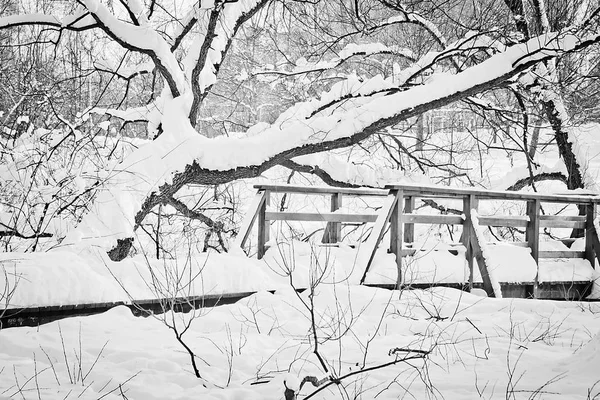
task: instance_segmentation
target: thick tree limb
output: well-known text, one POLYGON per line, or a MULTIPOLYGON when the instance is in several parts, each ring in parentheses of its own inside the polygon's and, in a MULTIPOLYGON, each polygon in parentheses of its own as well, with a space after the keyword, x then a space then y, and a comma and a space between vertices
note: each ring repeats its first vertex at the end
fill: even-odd
POLYGON ((80 13, 70 15, 63 18, 62 20, 58 17, 41 13, 13 15, 2 17, 0 19, 0 29, 10 28, 14 27, 36 25, 46 26, 60 30, 64 29, 74 31, 83 31, 97 28, 98 26, 89 16, 88 12, 80 13))
POLYGON ((124 48, 133 51, 148 55, 150 57, 165 80, 173 97, 176 97, 185 92, 187 86, 185 78, 177 60, 171 52, 170 47, 158 33, 150 28, 137 26, 121 21, 111 14, 108 9, 97 1, 91 0, 77 0, 87 8, 99 27, 112 39, 124 48))
MULTIPOLYGON (((432 99, 424 99, 423 103, 400 110, 391 116, 382 118, 370 124, 360 131, 345 137, 317 142, 308 143, 302 146, 285 150, 273 155, 269 159, 258 165, 247 165, 228 170, 211 170, 203 167, 195 161, 185 167, 183 171, 173 174, 172 183, 160 186, 159 191, 149 195, 143 203, 140 210, 135 217, 135 227, 139 225, 152 208, 159 204, 164 196, 172 196, 185 185, 190 184, 212 185, 225 183, 235 180, 251 178, 258 176, 265 171, 292 158, 303 155, 347 147, 356 144, 387 127, 395 125, 402 121, 419 115, 427 111, 438 108, 495 87, 543 60, 549 59, 566 50, 552 47, 553 41, 548 43, 545 52, 528 59, 524 56, 520 56, 513 66, 503 73, 475 82, 470 86, 460 90, 456 90, 432 99)), ((591 44, 600 41, 600 34, 583 40, 567 50, 572 51, 591 44)), ((531 47, 531 44, 523 44, 523 48, 531 47)), ((493 57, 490 62, 495 62, 493 57)))
POLYGON ((511 191, 518 191, 528 186, 532 186, 532 182, 538 182, 552 180, 556 181, 560 181, 567 184, 568 179, 563 173, 559 172, 548 172, 546 173, 542 173, 536 174, 530 177, 521 178, 512 185, 506 188, 506 190, 511 191))
POLYGON ((573 150, 573 144, 569 140, 570 132, 566 129, 564 120, 561 116, 556 106, 555 100, 541 101, 544 112, 550 123, 554 131, 554 136, 556 140, 560 155, 567 169, 568 175, 566 183, 568 189, 584 188, 584 181, 579 162, 573 150))
POLYGON ((354 188, 360 187, 362 186, 334 179, 329 173, 321 168, 317 165, 310 165, 300 164, 292 160, 286 160, 281 163, 281 165, 293 171, 304 173, 308 173, 313 174, 321 179, 325 183, 330 186, 337 187, 343 187, 354 188))
POLYGON ((191 80, 193 99, 190 111, 189 118, 193 126, 195 126, 200 106, 210 91, 214 83, 200 82, 201 73, 208 68, 215 69, 209 73, 218 75, 222 63, 231 46, 233 39, 243 24, 251 18, 271 0, 259 0, 249 9, 239 15, 230 31, 227 31, 225 19, 228 11, 227 1, 219 2, 215 1, 215 8, 211 11, 204 41, 200 49, 200 53, 192 71, 191 80), (217 57, 209 57, 210 51, 219 53, 217 57), (220 42, 223 36, 226 40, 220 42), (208 60, 212 63, 207 64, 208 60), (220 25, 216 23, 220 21, 220 25))
POLYGON ((206 225, 212 229, 222 230, 224 225, 220 222, 217 222, 202 213, 191 209, 187 207, 184 203, 177 199, 171 196, 164 198, 163 204, 167 204, 172 206, 180 213, 186 217, 192 219, 198 220, 206 225))

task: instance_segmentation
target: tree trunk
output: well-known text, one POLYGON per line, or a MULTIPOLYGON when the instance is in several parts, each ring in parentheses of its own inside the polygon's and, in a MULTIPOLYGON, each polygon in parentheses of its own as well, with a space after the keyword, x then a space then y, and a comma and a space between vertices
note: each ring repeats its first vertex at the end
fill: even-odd
POLYGON ((424 118, 423 114, 420 114, 417 118, 417 129, 416 146, 416 150, 418 151, 422 151, 423 149, 424 135, 424 118))
POLYGON ((541 122, 539 120, 534 128, 530 140, 530 145, 528 151, 528 155, 530 160, 534 159, 536 153, 539 140, 540 127, 539 123, 541 122))
POLYGON ((562 158, 567 170, 567 188, 571 190, 585 187, 584 186, 583 177, 579 163, 575 154, 573 153, 572 144, 569 140, 569 131, 564 127, 564 122, 558 111, 554 100, 550 100, 548 101, 541 101, 543 109, 553 129, 560 156, 562 158))

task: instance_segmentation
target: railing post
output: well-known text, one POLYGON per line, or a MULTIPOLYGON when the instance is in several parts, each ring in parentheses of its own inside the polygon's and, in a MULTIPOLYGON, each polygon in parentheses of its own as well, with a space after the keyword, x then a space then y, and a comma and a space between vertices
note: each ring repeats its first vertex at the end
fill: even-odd
POLYGON ((396 289, 401 289, 402 281, 402 256, 403 234, 402 218, 404 201, 403 200, 403 191, 399 189, 396 193, 397 200, 394 206, 390 219, 390 249, 392 253, 396 255, 397 277, 396 289))
POLYGON ((536 275, 534 280, 533 297, 537 299, 539 288, 539 248, 540 208, 540 200, 538 199, 527 201, 527 215, 529 219, 526 230, 526 240, 532 256, 537 266, 536 275))
POLYGON ((243 221, 233 246, 232 245, 231 249, 243 249, 251 233, 252 229, 260 211, 261 206, 264 202, 265 198, 265 191, 259 189, 243 221))
POLYGON ((474 261, 474 255, 473 248, 471 244, 471 236, 473 231, 472 214, 471 210, 477 209, 478 205, 477 199, 474 195, 470 195, 463 198, 463 214, 465 215, 465 219, 463 222, 463 229, 461 237, 461 241, 467 250, 465 255, 467 260, 469 271, 469 291, 473 290, 474 261))
POLYGON ((585 259, 589 261, 592 268, 595 268, 595 264, 596 256, 594 246, 594 235, 596 235, 594 222, 596 217, 596 208, 594 203, 590 203, 586 205, 586 224, 585 233, 585 259))
POLYGON ((375 255, 378 246, 384 235, 386 226, 391 219, 391 216, 397 203, 397 190, 391 189, 384 202, 382 207, 379 211, 379 214, 367 241, 360 248, 358 256, 358 261, 359 265, 364 265, 364 272, 360 281, 360 285, 364 284, 366 278, 375 255))
MULTIPOLYGON (((414 243, 414 223, 405 223, 404 226, 404 243, 414 243)), ((415 206, 415 196, 407 196, 405 200, 404 213, 413 213, 415 206)))
MULTIPOLYGON (((326 226, 324 234, 322 239, 322 243, 338 243, 341 239, 341 229, 342 225, 341 222, 328 222, 326 226)), ((342 193, 336 193, 331 195, 331 205, 330 209, 332 213, 340 209, 342 205, 342 193)))
POLYGON ((257 258, 262 259, 266 251, 266 244, 270 238, 270 225, 269 221, 265 217, 266 209, 270 203, 270 191, 266 189, 265 194, 265 199, 259 209, 258 217, 258 221, 257 258))

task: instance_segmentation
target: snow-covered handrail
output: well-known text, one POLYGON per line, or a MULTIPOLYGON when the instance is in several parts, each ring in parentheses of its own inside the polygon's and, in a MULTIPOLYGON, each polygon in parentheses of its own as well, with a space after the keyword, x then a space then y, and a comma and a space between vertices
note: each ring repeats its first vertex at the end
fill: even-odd
POLYGON ((470 188, 459 188, 443 186, 432 186, 403 184, 386 185, 385 189, 392 190, 402 190, 408 195, 414 195, 436 197, 458 197, 463 198, 469 196, 475 196, 480 199, 519 200, 529 201, 530 200, 537 200, 542 202, 559 203, 588 204, 596 204, 600 203, 600 194, 582 190, 580 191, 572 191, 564 194, 530 193, 514 191, 500 191, 470 188))

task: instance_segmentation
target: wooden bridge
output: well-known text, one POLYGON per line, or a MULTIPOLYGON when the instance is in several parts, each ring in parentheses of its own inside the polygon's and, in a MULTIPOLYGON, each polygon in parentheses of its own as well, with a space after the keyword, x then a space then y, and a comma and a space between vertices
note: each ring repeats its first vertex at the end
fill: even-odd
MULTIPOLYGON (((600 201, 600 196, 580 194, 558 195, 405 185, 391 185, 383 189, 316 187, 305 187, 285 185, 256 185, 257 194, 246 216, 234 245, 244 248, 250 237, 253 227, 257 225, 257 257, 262 258, 265 253, 272 221, 320 221, 326 224, 322 242, 334 245, 341 241, 343 224, 373 224, 368 240, 360 245, 357 260, 362 272, 360 283, 364 284, 372 265, 376 252, 388 230, 390 239, 388 251, 396 255, 396 269, 395 284, 370 283, 367 285, 388 288, 443 286, 457 287, 466 290, 481 288, 490 296, 568 299, 582 300, 589 294, 593 283, 591 279, 579 281, 538 281, 539 261, 546 259, 585 259, 593 269, 600 254, 600 244, 595 223, 596 217, 596 206, 600 201), (415 224, 444 225, 459 225, 463 233, 457 243, 450 244, 462 252, 451 250, 455 255, 464 252, 468 266, 469 276, 465 282, 445 283, 436 282, 408 284, 402 280, 404 269, 402 258, 424 251, 415 245, 415 224), (494 274, 490 275, 484 249, 490 244, 483 242, 480 226, 525 228, 525 242, 509 242, 513 245, 528 247, 538 272, 533 280, 517 282, 494 282, 494 274), (309 196, 330 196, 330 208, 321 212, 290 212, 270 210, 271 194, 293 193, 309 196), (565 228, 579 230, 584 235, 585 245, 584 251, 562 250, 540 250, 540 232, 541 228, 565 228), (506 201, 522 203, 523 215, 477 215, 483 201, 506 201), (376 213, 341 213, 343 199, 348 197, 377 198, 381 206, 376 213), (462 205, 448 213, 424 214, 415 212, 417 203, 431 204, 450 199, 462 205), (550 215, 542 210, 549 208, 547 202, 564 207, 578 205, 570 208, 574 215, 550 215), (481 282, 474 280, 475 264, 480 272, 481 282)), ((153 299, 111 303, 70 305, 0 310, 0 327, 32 326, 67 317, 100 313, 119 305, 126 305, 138 315, 166 311, 165 303, 177 310, 214 306, 233 303, 254 293, 245 292, 214 296, 208 295, 174 299, 153 299)), ((570 245, 573 239, 564 239, 570 245)))
MULTIPOLYGON (((384 189, 320 187, 306 187, 286 185, 255 185, 257 193, 243 223, 235 245, 244 248, 254 226, 258 228, 257 247, 258 259, 264 256, 269 238, 271 221, 322 221, 327 223, 322 241, 326 243, 336 243, 340 240, 342 225, 346 223, 375 223, 366 242, 361 245, 357 259, 363 274, 360 283, 364 284, 376 252, 388 228, 390 232, 389 251, 396 255, 397 273, 395 288, 404 287, 402 258, 413 255, 419 250, 412 246, 415 238, 414 224, 441 224, 462 226, 462 232, 459 242, 453 245, 463 246, 469 269, 468 283, 457 282, 454 286, 469 290, 479 286, 491 297, 500 296, 499 285, 505 297, 518 297, 580 299, 588 295, 592 285, 592 280, 579 281, 539 282, 539 259, 566 259, 581 258, 587 260, 593 269, 600 253, 600 243, 595 225, 596 213, 596 204, 600 202, 600 197, 596 195, 578 194, 556 195, 548 194, 407 185, 389 185, 384 189), (537 267, 537 272, 533 281, 513 283, 500 281, 496 285, 488 267, 483 248, 488 245, 483 240, 479 226, 525 228, 525 242, 509 242, 513 245, 528 247, 537 267), (331 208, 322 212, 279 212, 268 209, 273 193, 331 196, 331 208), (540 228, 567 228, 579 230, 585 237, 585 251, 540 250, 540 228), (383 197, 383 205, 376 214, 339 213, 344 198, 348 196, 371 197, 383 197), (478 216, 477 211, 481 201, 510 201, 524 204, 525 215, 502 215, 478 216), (453 214, 414 214, 416 201, 430 201, 434 199, 454 199, 462 202, 462 207, 453 214), (578 205, 578 215, 545 215, 541 204, 553 203, 563 206, 578 205), (482 279, 482 283, 474 282, 474 267, 476 263, 482 279)), ((566 239, 564 243, 571 244, 573 240, 566 239)))

